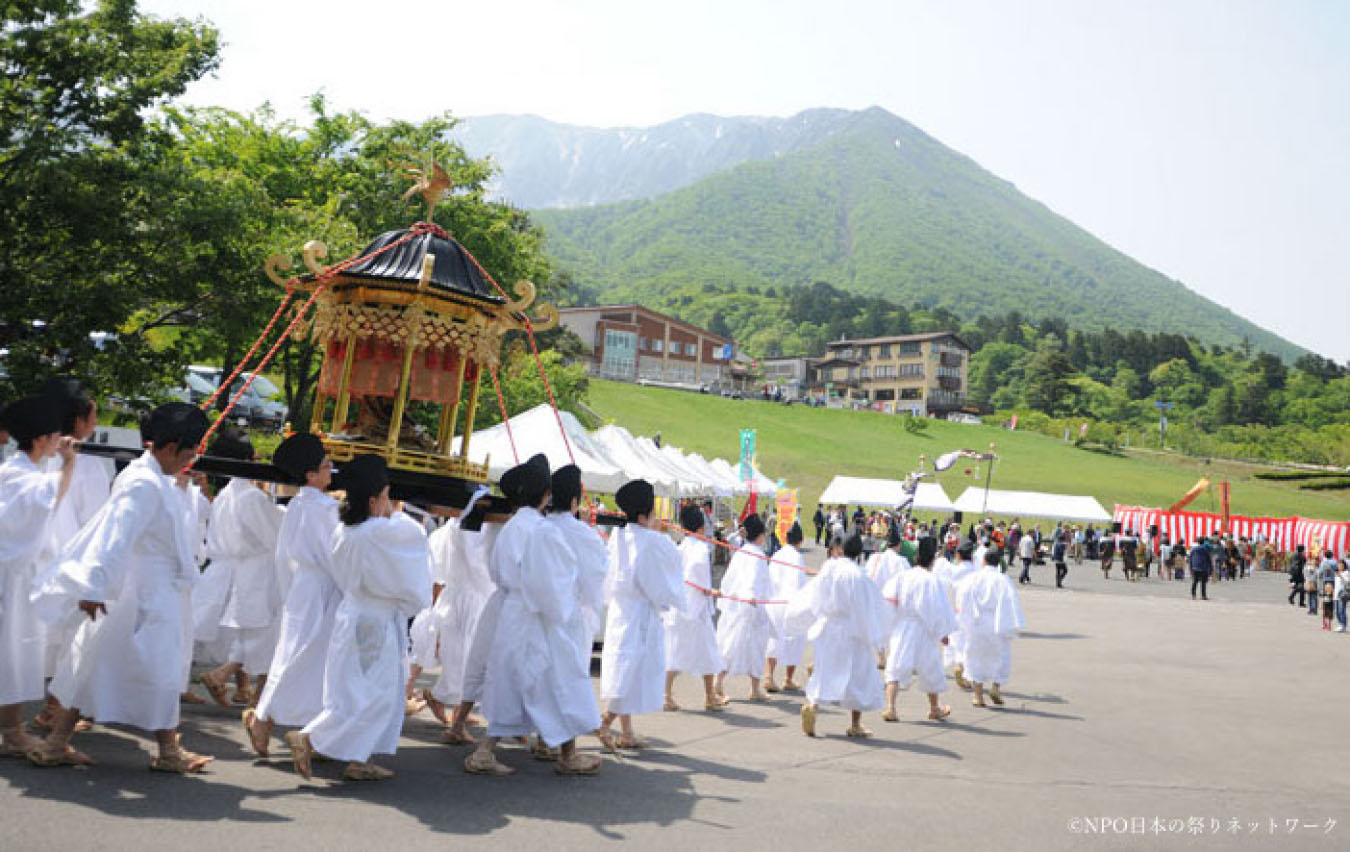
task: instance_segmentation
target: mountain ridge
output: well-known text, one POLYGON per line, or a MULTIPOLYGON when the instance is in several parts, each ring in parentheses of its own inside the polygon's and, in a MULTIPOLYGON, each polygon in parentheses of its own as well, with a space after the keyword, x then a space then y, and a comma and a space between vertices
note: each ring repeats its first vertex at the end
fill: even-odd
MULTIPOLYGON (((857 111, 822 109, 783 119, 760 119, 758 135, 738 130, 736 143, 719 146, 717 155, 736 164, 691 179, 688 169, 664 175, 667 182, 685 184, 650 197, 561 209, 534 209, 533 216, 546 230, 550 254, 597 299, 646 302, 660 308, 661 295, 695 283, 719 282, 744 287, 800 286, 819 281, 907 305, 946 307, 965 317, 1018 310, 1027 317, 1063 316, 1072 326, 1096 330, 1110 326, 1191 334, 1206 343, 1240 344, 1243 340, 1292 360, 1305 350, 1129 257, 905 120, 877 106, 857 111), (764 134, 788 128, 787 141, 764 134)), ((655 142, 660 156, 643 160, 644 173, 662 158, 677 159, 672 128, 725 128, 738 120, 713 116, 667 121, 655 142)), ((644 141, 638 127, 623 130, 641 147, 653 144, 652 129, 644 141)), ((528 182, 517 158, 516 183, 528 182)), ((628 174, 634 168, 616 165, 616 174, 628 174)), ((499 158, 504 169, 516 155, 499 158)))

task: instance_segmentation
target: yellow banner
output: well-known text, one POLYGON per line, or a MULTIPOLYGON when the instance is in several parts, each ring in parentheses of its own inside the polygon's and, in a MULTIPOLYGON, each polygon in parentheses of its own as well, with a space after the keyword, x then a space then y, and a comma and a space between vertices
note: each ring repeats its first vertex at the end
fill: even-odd
POLYGON ((795 521, 798 497, 796 489, 790 490, 783 489, 776 494, 777 530, 778 539, 781 543, 786 544, 787 533, 795 521))

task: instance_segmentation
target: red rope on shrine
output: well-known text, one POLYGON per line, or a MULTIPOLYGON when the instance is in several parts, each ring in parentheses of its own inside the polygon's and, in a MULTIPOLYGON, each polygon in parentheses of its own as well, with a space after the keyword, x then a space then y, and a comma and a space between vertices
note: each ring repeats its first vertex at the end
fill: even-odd
POLYGON ((505 426, 512 451, 514 460, 517 465, 520 464, 520 460, 504 403, 504 399, 499 382, 496 367, 492 365, 490 372, 502 417, 502 421, 505 426))
POLYGON ((238 363, 227 379, 221 382, 209 398, 200 406, 203 411, 209 411, 226 389, 231 386, 234 381, 270 334, 277 321, 290 303, 294 294, 293 286, 294 278, 287 282, 287 291, 285 296, 263 331, 255 341, 252 346, 238 363))
MULTIPOLYGON (((251 377, 247 379, 236 394, 231 398, 219 417, 210 425, 198 446, 198 454, 204 453, 210 439, 225 421, 228 415, 277 353, 284 342, 303 319, 321 292, 327 287, 330 280, 355 265, 378 256, 424 233, 445 233, 432 223, 419 222, 414 225, 407 234, 377 250, 364 255, 354 256, 326 268, 315 276, 315 289, 308 299, 296 312, 295 316, 255 368, 251 377)), ((289 291, 272 322, 255 343, 251 353, 261 344, 291 297, 289 291)), ((236 367, 235 377, 243 367, 236 367)), ((185 470, 190 470, 193 464, 189 464, 185 470)), ((227 389, 228 382, 220 387, 227 389)))

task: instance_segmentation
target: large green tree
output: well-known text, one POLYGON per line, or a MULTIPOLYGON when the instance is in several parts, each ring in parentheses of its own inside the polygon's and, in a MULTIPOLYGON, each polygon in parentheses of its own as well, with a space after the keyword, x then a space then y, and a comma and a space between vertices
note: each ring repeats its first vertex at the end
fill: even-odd
POLYGON ((188 247, 220 210, 193 203, 194 191, 184 191, 164 134, 153 124, 153 111, 217 65, 218 34, 204 23, 155 19, 138 13, 132 0, 103 0, 87 11, 75 0, 7 2, 0 45, 0 229, 0 347, 8 350, 5 365, 9 382, 25 388, 55 368, 74 369, 102 384, 132 390, 148 385, 176 355, 152 344, 133 319, 142 314, 154 318, 161 305, 183 305, 188 287, 179 270, 199 260, 188 247), (91 333, 117 333, 99 348, 91 333))

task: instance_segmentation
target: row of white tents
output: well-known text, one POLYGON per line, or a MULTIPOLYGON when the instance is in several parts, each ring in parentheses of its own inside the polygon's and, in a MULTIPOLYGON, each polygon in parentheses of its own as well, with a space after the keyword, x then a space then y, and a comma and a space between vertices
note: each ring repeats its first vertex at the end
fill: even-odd
MULTIPOLYGON (((627 481, 640 478, 651 482, 658 496, 670 498, 744 496, 752 491, 770 497, 778 491, 776 482, 753 469, 754 478, 743 482, 736 466, 720 458, 709 460, 698 454, 687 454, 672 446, 658 446, 651 438, 635 436, 621 426, 608 425, 589 432, 573 414, 542 404, 491 428, 474 433, 469 442, 469 458, 478 463, 488 463, 491 478, 498 479, 507 469, 537 453, 545 453, 553 469, 575 462, 582 472, 583 485, 591 492, 612 494, 627 481)), ((454 452, 458 455, 461 439, 455 439, 454 452)))
MULTIPOLYGON (((1113 517, 1091 496, 991 489, 971 485, 953 502, 939 483, 922 481, 917 487, 912 506, 914 510, 949 515, 959 512, 979 518, 990 516, 1028 517, 1057 520, 1109 523, 1113 517)), ((904 504, 906 497, 902 481, 836 476, 819 499, 824 505, 854 505, 891 508, 904 504)))

